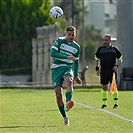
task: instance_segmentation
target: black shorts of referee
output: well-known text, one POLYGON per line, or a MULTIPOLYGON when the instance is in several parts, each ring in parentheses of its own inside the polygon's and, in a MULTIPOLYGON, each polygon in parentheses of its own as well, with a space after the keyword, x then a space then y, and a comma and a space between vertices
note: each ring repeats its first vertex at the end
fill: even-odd
POLYGON ((114 71, 111 69, 101 69, 101 82, 100 80, 101 84, 105 85, 103 84, 107 84, 112 83, 112 79, 114 71))

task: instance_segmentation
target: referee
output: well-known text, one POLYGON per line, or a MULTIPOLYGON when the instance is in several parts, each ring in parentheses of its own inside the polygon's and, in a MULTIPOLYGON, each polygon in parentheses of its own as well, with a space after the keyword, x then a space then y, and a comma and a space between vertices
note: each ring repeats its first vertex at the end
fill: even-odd
MULTIPOLYGON (((102 85, 102 97, 103 103, 101 108, 105 109, 107 107, 108 91, 108 86, 109 82, 111 85, 112 81, 113 73, 115 72, 116 75, 117 69, 120 65, 122 62, 123 56, 117 47, 113 46, 112 46, 111 42, 111 38, 110 34, 105 34, 105 36, 103 38, 103 45, 98 48, 95 54, 96 66, 96 73, 99 77, 100 75, 100 82, 102 85)), ((114 104, 113 108, 118 108, 118 92, 116 89, 116 91, 113 95, 114 104)))

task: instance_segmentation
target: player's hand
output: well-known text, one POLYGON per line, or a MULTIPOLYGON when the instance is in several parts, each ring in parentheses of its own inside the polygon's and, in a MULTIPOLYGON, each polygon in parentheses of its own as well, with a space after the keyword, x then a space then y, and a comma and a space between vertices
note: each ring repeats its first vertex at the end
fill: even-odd
POLYGON ((99 77, 100 75, 100 71, 96 71, 96 73, 99 77))
POLYGON ((72 60, 75 61, 77 59, 73 56, 68 56, 68 60, 72 60))
POLYGON ((114 66, 113 69, 114 72, 116 72, 118 67, 116 66, 114 66))
POLYGON ((78 77, 75 77, 75 79, 76 83, 81 84, 82 84, 82 80, 78 77))

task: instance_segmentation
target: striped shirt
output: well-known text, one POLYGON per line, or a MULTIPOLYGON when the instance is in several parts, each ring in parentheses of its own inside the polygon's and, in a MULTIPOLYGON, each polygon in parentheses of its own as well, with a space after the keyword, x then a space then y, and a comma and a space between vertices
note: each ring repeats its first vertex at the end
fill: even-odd
POLYGON ((55 53, 55 56, 57 51, 60 56, 59 57, 57 56, 56 58, 54 57, 53 63, 51 67, 51 68, 64 67, 70 67, 68 68, 72 67, 72 66, 74 62, 71 60, 66 59, 69 57, 67 56, 73 56, 77 59, 75 60, 79 60, 80 51, 80 47, 74 40, 72 43, 68 43, 65 38, 66 37, 59 37, 53 44, 51 50, 54 49, 53 51, 55 52, 51 53, 54 55, 55 53))

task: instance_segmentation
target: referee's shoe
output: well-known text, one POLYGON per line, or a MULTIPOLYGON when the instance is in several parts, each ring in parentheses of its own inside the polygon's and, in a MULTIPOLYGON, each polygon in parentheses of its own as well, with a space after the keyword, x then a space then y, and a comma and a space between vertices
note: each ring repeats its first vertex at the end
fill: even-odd
POLYGON ((107 105, 103 104, 101 108, 104 109, 108 108, 107 107, 107 105))
POLYGON ((115 109, 119 108, 117 104, 115 104, 113 108, 115 109))

